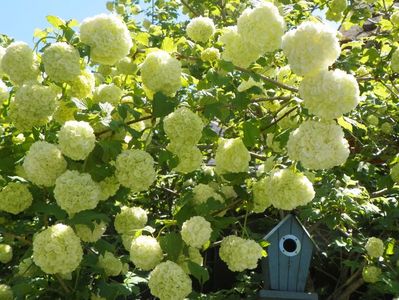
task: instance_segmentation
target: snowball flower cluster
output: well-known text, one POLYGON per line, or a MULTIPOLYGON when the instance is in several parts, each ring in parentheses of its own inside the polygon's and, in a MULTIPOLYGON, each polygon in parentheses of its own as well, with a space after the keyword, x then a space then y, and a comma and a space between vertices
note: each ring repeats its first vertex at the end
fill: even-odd
POLYGON ((236 138, 228 139, 220 138, 218 144, 218 146, 215 157, 216 168, 215 169, 218 174, 234 173, 247 172, 249 167, 250 155, 241 138, 236 138))
POLYGON ((370 257, 375 257, 377 258, 383 255, 384 249, 384 244, 382 240, 378 238, 374 237, 370 237, 367 242, 365 246, 367 253, 370 257))
POLYGON ((225 262, 230 270, 234 272, 241 272, 247 269, 253 269, 257 267, 257 262, 262 256, 262 248, 259 244, 252 240, 245 239, 232 235, 223 238, 220 248, 219 253, 220 258, 225 262))
POLYGON ((296 28, 291 30, 284 35, 282 39, 282 47, 284 54, 288 57, 288 62, 293 72, 299 75, 307 75, 327 68, 332 65, 339 56, 341 51, 337 35, 337 31, 321 23, 310 22, 308 21, 303 23, 296 28))
POLYGON ((280 47, 282 38, 285 28, 285 23, 276 6, 269 2, 262 2, 252 9, 248 7, 238 19, 237 26, 226 27, 218 40, 225 45, 222 56, 225 60, 230 61, 237 66, 246 68, 261 56, 267 52, 276 50, 280 47))
POLYGON ((91 96, 92 93, 95 87, 95 79, 94 75, 90 72, 85 70, 77 77, 70 83, 71 87, 71 95, 80 99, 82 99, 91 96))
POLYGON ((156 173, 154 167, 154 161, 150 154, 142 150, 126 150, 117 156, 117 157, 115 166, 116 170, 115 174, 119 182, 124 186, 131 189, 132 192, 138 192, 147 190, 154 181, 156 177, 156 173))
POLYGON ((313 75, 307 76, 302 80, 299 88, 299 92, 303 100, 303 104, 309 111, 311 113, 323 119, 332 119, 337 118, 354 109, 360 101, 360 93, 358 84, 354 76, 340 70, 329 71, 327 70, 323 70, 313 75))
POLYGON ((100 182, 99 183, 100 188, 101 190, 100 201, 102 201, 106 200, 111 197, 115 195, 118 190, 119 190, 120 184, 115 176, 109 176, 111 177, 107 177, 100 182))
POLYGON ((42 60, 44 67, 45 71, 51 79, 57 82, 69 82, 75 79, 80 73, 80 56, 78 50, 72 46, 64 42, 57 42, 53 44, 46 48, 42 56, 42 60))
POLYGON ((220 53, 218 49, 213 47, 212 47, 204 49, 201 53, 201 60, 205 62, 211 62, 216 61, 220 59, 220 53))
POLYGON ((16 85, 22 85, 25 81, 36 80, 39 73, 38 63, 32 50, 26 43, 22 42, 14 42, 7 47, 3 57, 1 61, 1 67, 2 69, 16 85))
POLYGON ((63 154, 69 157, 74 160, 84 160, 90 153, 94 149, 96 140, 93 129, 88 122, 82 121, 76 121, 73 120, 65 122, 58 134, 59 147, 63 154))
POLYGON ((90 51, 91 59, 96 62, 107 65, 113 65, 128 54, 133 45, 128 28, 124 22, 115 15, 100 14, 96 16, 84 19, 80 27, 80 38, 82 42, 90 46, 90 51))
POLYGON ((154 237, 142 235, 132 240, 130 250, 130 258, 134 265, 139 268, 145 271, 148 271, 154 268, 162 261, 163 257, 163 253, 159 243, 154 237))
POLYGON ((70 102, 63 101, 59 101, 56 109, 53 115, 53 120, 62 125, 66 122, 75 119, 75 114, 78 110, 74 103, 70 102))
POLYGON ((368 283, 375 283, 379 281, 382 273, 381 269, 375 266, 365 266, 362 271, 362 276, 364 281, 368 283))
POLYGON ((26 209, 32 204, 33 198, 26 185, 19 182, 9 182, 0 192, 0 211, 4 211, 15 215, 20 213, 26 209))
POLYGON ((5 284, 0 284, 0 299, 5 300, 13 300, 14 298, 13 292, 10 286, 9 286, 5 284))
POLYGON ((33 243, 33 261, 38 266, 47 274, 53 274, 60 273, 64 274, 72 272, 76 269, 82 260, 83 252, 80 240, 76 235, 71 227, 63 224, 57 224, 47 228, 34 236, 33 243))
POLYGON ((273 51, 281 47, 281 41, 285 28, 284 18, 280 14, 277 7, 270 2, 263 2, 254 8, 249 8, 245 9, 238 19, 237 24, 238 34, 240 34, 244 42, 247 46, 257 50, 261 54, 273 51))
POLYGON ((58 205, 70 215, 86 210, 93 209, 97 206, 101 191, 99 185, 91 178, 90 174, 84 173, 80 173, 75 170, 68 170, 58 177, 55 183, 54 196, 58 205))
POLYGON ((197 146, 186 145, 176 144, 170 143, 167 147, 167 149, 178 157, 179 161, 178 165, 173 169, 177 172, 185 173, 189 173, 194 171, 198 169, 201 165, 203 160, 203 156, 200 150, 197 146))
POLYGON ((179 61, 171 56, 165 51, 161 50, 157 50, 148 54, 146 58, 141 66, 141 76, 143 84, 154 93, 158 92, 162 92, 166 95, 172 95, 180 88, 181 84, 181 65, 179 61))
POLYGON ((196 113, 192 112, 189 108, 185 107, 180 107, 165 117, 163 123, 165 132, 172 143, 179 144, 186 144, 193 145, 197 144, 201 137, 204 125, 200 117, 196 113))
POLYGON ((153 296, 157 297, 161 300, 183 300, 191 293, 192 289, 192 283, 190 278, 179 265, 171 261, 165 261, 167 262, 160 263, 150 274, 148 285, 153 296))
POLYGON ((30 148, 24 160, 23 167, 26 175, 28 179, 36 185, 49 187, 54 185, 57 178, 63 173, 64 173, 67 167, 67 164, 60 151, 55 145, 48 143, 44 141, 36 141, 30 148))
POLYGON ((125 57, 119 61, 116 66, 118 71, 123 74, 128 75, 133 75, 135 74, 137 70, 137 66, 132 60, 130 57, 125 57))
POLYGON ((345 163, 349 155, 349 146, 347 141, 344 137, 344 133, 341 127, 336 124, 332 121, 328 122, 319 122, 310 120, 303 123, 294 131, 290 134, 287 145, 288 155, 290 159, 300 161, 305 168, 318 170, 321 169, 328 169, 345 163))
POLYGON ((212 231, 211 224, 204 218, 200 216, 194 216, 188 220, 183 223, 181 233, 182 238, 185 243, 189 246, 196 248, 200 248, 210 239, 212 231))
POLYGON ((79 224, 75 225, 75 229, 76 233, 81 240, 85 242, 93 243, 99 240, 106 230, 107 226, 105 225, 107 224, 102 221, 98 223, 96 222, 92 223, 94 227, 92 229, 90 226, 83 224, 79 224))
POLYGON ((399 163, 398 163, 394 165, 391 169, 390 175, 394 182, 399 183, 399 163))
POLYGON ((122 269, 122 262, 110 252, 106 251, 104 254, 99 256, 98 263, 99 266, 104 269, 105 274, 108 276, 117 276, 121 273, 122 269))
POLYGON ((391 68, 393 72, 399 73, 399 49, 397 49, 397 51, 396 49, 392 55, 391 60, 391 68))
POLYGON ((299 206, 307 204, 314 198, 315 194, 312 184, 306 176, 300 173, 297 173, 290 169, 284 169, 282 170, 276 170, 272 172, 270 176, 260 180, 255 186, 254 191, 254 199, 255 207, 254 211, 258 212, 262 212, 271 204, 276 208, 286 210, 292 210, 299 206))
POLYGON ((222 196, 215 191, 213 187, 201 183, 199 184, 193 188, 193 200, 195 204, 199 204, 206 203, 208 199, 212 198, 224 204, 224 200, 222 196))
POLYGON ((208 41, 210 37, 214 34, 215 30, 215 26, 212 19, 205 17, 200 16, 192 19, 187 26, 186 30, 188 37, 192 40, 196 42, 202 42, 204 43, 208 41))
POLYGON ((115 230, 120 234, 128 234, 138 229, 142 229, 144 227, 148 220, 147 214, 145 210, 139 207, 127 207, 125 206, 121 208, 121 212, 116 215, 114 222, 115 230))
POLYGON ((104 102, 108 102, 112 104, 113 105, 117 105, 120 101, 121 98, 123 94, 122 90, 117 86, 113 84, 102 84, 96 88, 93 95, 93 102, 95 103, 104 102))
POLYGON ((0 262, 4 264, 5 264, 11 261, 13 256, 13 250, 11 246, 7 244, 0 244, 0 262))
POLYGON ((55 90, 50 87, 41 85, 31 82, 25 84, 19 89, 16 91, 15 98, 11 101, 9 109, 9 115, 11 120, 17 129, 24 131, 30 130, 32 127, 45 125, 53 114, 57 106, 56 98, 57 94, 55 90))

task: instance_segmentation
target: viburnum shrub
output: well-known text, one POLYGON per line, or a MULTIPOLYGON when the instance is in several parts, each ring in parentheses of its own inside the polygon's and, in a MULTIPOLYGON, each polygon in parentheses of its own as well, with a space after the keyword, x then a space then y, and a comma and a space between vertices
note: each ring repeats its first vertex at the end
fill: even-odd
POLYGON ((48 15, 49 27, 34 33, 34 46, 0 35, 0 299, 255 299, 263 284, 261 260, 267 256, 269 242, 262 239, 287 213, 294 213, 303 223, 318 246, 311 264, 307 289, 328 300, 367 299, 391 299, 399 295, 399 124, 399 44, 398 9, 393 1, 316 1, 182 0, 160 1, 116 0, 105 3, 109 13, 89 16, 81 22, 48 15))

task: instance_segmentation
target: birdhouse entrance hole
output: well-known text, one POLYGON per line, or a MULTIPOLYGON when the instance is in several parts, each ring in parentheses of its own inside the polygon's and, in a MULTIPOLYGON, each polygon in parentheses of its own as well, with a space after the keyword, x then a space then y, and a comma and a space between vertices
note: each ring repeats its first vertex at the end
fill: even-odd
POLYGON ((289 256, 295 256, 300 252, 301 248, 301 243, 299 239, 296 236, 292 235, 285 235, 280 239, 279 246, 280 250, 284 255, 289 256))

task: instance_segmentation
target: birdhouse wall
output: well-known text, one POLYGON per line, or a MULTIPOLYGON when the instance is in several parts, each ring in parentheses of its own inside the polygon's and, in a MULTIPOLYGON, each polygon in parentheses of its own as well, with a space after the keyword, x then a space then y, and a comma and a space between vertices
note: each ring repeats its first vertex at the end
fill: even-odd
POLYGON ((296 218, 292 217, 287 219, 275 232, 268 236, 267 241, 271 243, 268 248, 268 256, 265 260, 263 266, 266 273, 265 276, 265 287, 273 290, 303 292, 306 284, 313 249, 313 245, 311 240, 296 218), (300 251, 294 256, 288 256, 283 253, 280 248, 280 240, 287 235, 291 235, 296 237, 300 243, 300 251))

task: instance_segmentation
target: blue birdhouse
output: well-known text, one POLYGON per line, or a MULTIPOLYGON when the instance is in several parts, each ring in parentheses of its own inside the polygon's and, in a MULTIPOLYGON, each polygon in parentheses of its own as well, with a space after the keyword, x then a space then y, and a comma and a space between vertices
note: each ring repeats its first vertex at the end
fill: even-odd
POLYGON ((268 247, 268 256, 262 260, 262 267, 264 282, 264 287, 259 294, 259 298, 263 300, 291 299, 318 300, 318 294, 304 292, 313 251, 317 246, 312 239, 307 231, 295 215, 289 214, 275 227, 266 235, 263 239, 270 243, 268 247))

